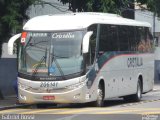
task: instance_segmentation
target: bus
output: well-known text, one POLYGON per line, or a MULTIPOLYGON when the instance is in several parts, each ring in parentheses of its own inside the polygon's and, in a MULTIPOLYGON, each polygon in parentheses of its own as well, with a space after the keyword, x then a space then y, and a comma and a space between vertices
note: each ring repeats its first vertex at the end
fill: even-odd
POLYGON ((9 54, 13 54, 14 43, 17 39, 18 45, 18 98, 20 103, 30 104, 51 103, 59 104, 64 103, 91 103, 95 106, 103 106, 105 100, 116 97, 122 98, 125 100, 140 101, 142 97, 142 94, 149 92, 153 89, 154 81, 154 46, 151 31, 151 25, 146 22, 141 22, 125 18, 115 14, 103 13, 81 12, 83 13, 72 13, 53 15, 48 15, 38 16, 29 20, 24 26, 22 32, 10 38, 8 45, 8 50, 9 54))

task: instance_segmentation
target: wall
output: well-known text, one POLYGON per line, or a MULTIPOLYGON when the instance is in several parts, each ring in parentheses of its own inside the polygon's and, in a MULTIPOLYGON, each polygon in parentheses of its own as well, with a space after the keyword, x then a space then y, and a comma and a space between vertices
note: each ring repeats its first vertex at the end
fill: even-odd
POLYGON ((47 4, 41 5, 33 5, 28 9, 27 13, 30 17, 30 18, 41 15, 52 14, 58 14, 72 12, 68 10, 69 8, 68 6, 70 5, 66 4, 64 5, 57 0, 43 0, 50 3, 51 3, 51 5, 47 4))
POLYGON ((160 83, 160 47, 156 47, 155 52, 155 81, 156 83, 160 83))
MULTIPOLYGON (((158 42, 158 47, 156 47, 155 52, 155 69, 154 74, 155 72, 155 76, 154 80, 155 78, 155 83, 160 83, 160 18, 156 17, 155 20, 155 35, 158 39, 157 44, 158 42)), ((154 16, 153 13, 145 10, 141 11, 143 10, 136 10, 135 13, 135 20, 149 22, 151 24, 152 28, 152 33, 154 30, 153 31, 154 26, 154 18, 153 20, 154 16)))
POLYGON ((5 43, 1 46, 3 46, 2 49, 2 56, 0 60, 0 89, 2 93, 3 96, 7 96, 10 95, 15 94, 15 89, 14 91, 13 83, 17 78, 16 79, 17 73, 17 60, 15 55, 11 56, 8 55, 7 50, 7 43, 5 43))
MULTIPOLYGON (((153 17, 154 17, 153 13, 145 10, 141 11, 143 10, 135 10, 135 20, 149 22, 152 26, 153 29, 153 17)), ((160 26, 159 28, 160 24, 160 18, 156 17, 155 20, 155 24, 156 24, 155 28, 155 32, 158 33, 160 33, 160 26)))

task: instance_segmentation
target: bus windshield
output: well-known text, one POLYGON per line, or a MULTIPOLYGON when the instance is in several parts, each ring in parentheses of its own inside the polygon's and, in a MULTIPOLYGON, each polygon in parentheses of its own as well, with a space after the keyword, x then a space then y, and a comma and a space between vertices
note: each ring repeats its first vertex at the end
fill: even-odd
POLYGON ((66 32, 23 32, 22 34, 19 52, 19 73, 28 74, 26 75, 43 76, 63 76, 75 74, 80 73, 83 71, 83 59, 81 47, 82 45, 82 41, 84 33, 83 31, 70 31, 66 32))

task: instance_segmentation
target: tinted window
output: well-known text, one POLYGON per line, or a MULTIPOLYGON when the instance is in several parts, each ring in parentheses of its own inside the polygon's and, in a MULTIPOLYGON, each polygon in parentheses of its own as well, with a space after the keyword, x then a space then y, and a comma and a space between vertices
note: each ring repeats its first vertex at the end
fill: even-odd
POLYGON ((128 33, 129 29, 128 26, 118 26, 118 30, 119 42, 119 50, 122 51, 129 51, 130 50, 130 46, 129 35, 129 31, 128 33))
POLYGON ((135 37, 135 33, 136 27, 132 26, 128 26, 128 37, 130 44, 129 43, 130 49, 130 51, 136 51, 137 49, 136 50, 137 46, 137 43, 135 37))
POLYGON ((152 36, 149 31, 149 28, 143 27, 137 27, 137 31, 135 32, 137 32, 137 36, 136 37, 138 38, 137 41, 138 39, 137 43, 138 41, 137 47, 139 52, 151 52, 152 48, 152 36))
POLYGON ((118 43, 117 30, 117 26, 113 25, 101 25, 100 30, 99 46, 99 52, 104 53, 102 52, 109 51, 118 51, 118 43))

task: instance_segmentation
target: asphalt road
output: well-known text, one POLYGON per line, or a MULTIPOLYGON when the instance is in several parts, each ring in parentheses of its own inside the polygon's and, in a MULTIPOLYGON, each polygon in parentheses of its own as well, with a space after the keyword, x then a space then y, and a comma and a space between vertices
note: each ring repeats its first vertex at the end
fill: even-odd
POLYGON ((32 120, 30 119, 37 120, 160 120, 160 88, 159 90, 155 90, 149 93, 143 95, 142 101, 134 103, 130 102, 126 102, 122 99, 117 98, 105 101, 105 106, 101 108, 97 107, 90 107, 85 104, 73 105, 65 105, 53 106, 49 106, 46 108, 37 108, 33 105, 25 108, 19 108, 6 110, 0 111, 0 119, 4 119, 3 120, 7 119, 14 120, 14 119, 21 120, 32 120))

